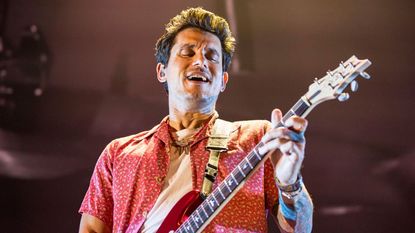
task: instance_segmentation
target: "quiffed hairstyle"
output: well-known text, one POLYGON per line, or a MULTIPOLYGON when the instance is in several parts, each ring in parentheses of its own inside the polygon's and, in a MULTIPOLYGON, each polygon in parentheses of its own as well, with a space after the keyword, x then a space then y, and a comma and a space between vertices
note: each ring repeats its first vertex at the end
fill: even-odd
POLYGON ((220 40, 222 48, 222 65, 223 71, 227 71, 231 62, 231 59, 235 49, 235 39, 232 35, 227 21, 221 17, 200 7, 195 8, 188 8, 170 20, 170 21, 165 28, 165 32, 158 40, 156 44, 156 52, 155 54, 157 63, 161 63, 166 66, 169 60, 170 54, 176 35, 182 30, 190 27, 194 27, 215 34, 220 40))

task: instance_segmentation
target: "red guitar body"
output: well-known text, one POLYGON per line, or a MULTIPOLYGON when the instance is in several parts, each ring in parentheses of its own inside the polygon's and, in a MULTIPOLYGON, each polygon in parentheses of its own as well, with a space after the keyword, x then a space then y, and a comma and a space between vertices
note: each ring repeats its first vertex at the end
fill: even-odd
POLYGON ((162 223, 160 227, 157 231, 157 233, 168 233, 175 230, 179 228, 182 223, 187 220, 187 219, 192 213, 203 201, 198 191, 191 191, 183 196, 175 205, 162 223))

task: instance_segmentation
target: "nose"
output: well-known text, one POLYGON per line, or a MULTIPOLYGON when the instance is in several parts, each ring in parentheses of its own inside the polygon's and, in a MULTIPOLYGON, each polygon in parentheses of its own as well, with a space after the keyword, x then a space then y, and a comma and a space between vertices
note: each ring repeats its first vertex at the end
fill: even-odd
POLYGON ((207 68, 207 60, 203 52, 199 51, 193 56, 193 60, 192 65, 195 66, 206 68, 207 68))

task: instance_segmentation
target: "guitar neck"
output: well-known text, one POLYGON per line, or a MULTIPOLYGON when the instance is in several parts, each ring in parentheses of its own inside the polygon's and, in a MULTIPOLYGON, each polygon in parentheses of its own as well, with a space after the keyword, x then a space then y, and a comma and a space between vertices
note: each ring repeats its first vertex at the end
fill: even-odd
MULTIPOLYGON (((261 142, 254 147, 254 148, 218 186, 199 206, 189 217, 176 231, 180 233, 201 231, 226 204, 236 193, 259 166, 265 161, 266 155, 261 155, 258 150, 264 144, 261 142)), ((297 101, 297 102, 283 117, 276 127, 283 126, 285 121, 294 115, 305 117, 312 109, 311 105, 304 96, 297 101)))

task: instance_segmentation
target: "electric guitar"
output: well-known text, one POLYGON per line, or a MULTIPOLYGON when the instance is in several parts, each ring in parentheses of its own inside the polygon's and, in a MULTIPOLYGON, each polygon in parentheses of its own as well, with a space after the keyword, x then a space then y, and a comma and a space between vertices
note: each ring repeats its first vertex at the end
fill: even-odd
MULTIPOLYGON (((268 156, 260 154, 258 150, 264 144, 260 142, 213 191, 210 195, 203 199, 198 191, 191 191, 181 198, 168 214, 156 233, 169 233, 173 232, 182 233, 186 233, 201 232, 208 224, 237 192, 242 187, 245 182, 265 161, 268 156)), ((357 91, 358 85, 355 79, 360 76, 366 79, 370 79, 370 75, 363 71, 372 64, 368 59, 360 60, 354 55, 345 62, 341 62, 339 66, 333 71, 328 71, 326 75, 320 79, 315 79, 313 84, 310 85, 307 93, 300 98, 297 102, 283 117, 281 121, 276 127, 281 127, 286 120, 294 115, 303 117, 307 116, 314 107, 323 102, 334 99, 341 101, 345 101, 349 98, 349 94, 345 92, 346 87, 350 86, 353 92, 357 91)))

